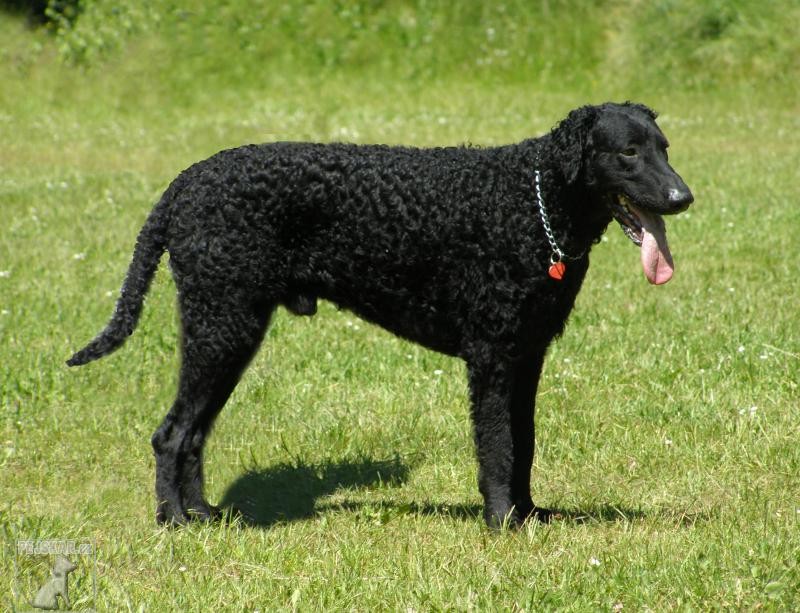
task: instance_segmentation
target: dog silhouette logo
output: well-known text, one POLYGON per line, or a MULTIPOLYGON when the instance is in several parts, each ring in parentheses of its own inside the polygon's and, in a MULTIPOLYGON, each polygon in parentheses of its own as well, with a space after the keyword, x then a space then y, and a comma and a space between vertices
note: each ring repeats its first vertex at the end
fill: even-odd
POLYGON ((63 555, 57 555, 51 571, 51 575, 38 591, 31 604, 35 608, 45 610, 56 610, 60 609, 59 602, 59 597, 68 610, 71 606, 68 593, 68 574, 78 567, 63 555))
POLYGON ((16 541, 14 560, 14 578, 11 591, 12 601, 11 610, 20 611, 50 610, 55 611, 95 611, 97 600, 97 552, 95 540, 91 538, 66 539, 48 538, 44 539, 20 539, 16 541))

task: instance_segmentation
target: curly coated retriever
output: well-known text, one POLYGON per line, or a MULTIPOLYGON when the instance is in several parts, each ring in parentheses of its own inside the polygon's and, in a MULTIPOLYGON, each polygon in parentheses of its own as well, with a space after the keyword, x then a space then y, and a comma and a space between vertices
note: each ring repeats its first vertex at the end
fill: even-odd
POLYGON ((203 498, 203 445, 214 421, 259 346, 277 304, 298 315, 314 315, 318 299, 326 299, 405 338, 466 361, 485 521, 492 527, 507 522, 517 526, 530 517, 547 521, 549 512, 533 504, 529 488, 534 445, 534 399, 547 347, 563 330, 589 265, 589 251, 614 218, 638 247, 646 278, 655 285, 668 281, 674 271, 661 215, 683 212, 694 199, 688 187, 667 162, 667 141, 655 122, 656 113, 641 104, 606 104, 575 109, 547 135, 511 145, 491 148, 455 147, 426 149, 342 144, 279 143, 247 146, 224 151, 183 171, 170 185, 142 227, 115 311, 105 330, 67 362, 72 366, 88 363, 117 349, 135 329, 149 284, 165 249, 177 287, 182 329, 182 358, 178 395, 152 440, 156 462, 157 520, 166 524, 214 517, 218 511, 203 498))

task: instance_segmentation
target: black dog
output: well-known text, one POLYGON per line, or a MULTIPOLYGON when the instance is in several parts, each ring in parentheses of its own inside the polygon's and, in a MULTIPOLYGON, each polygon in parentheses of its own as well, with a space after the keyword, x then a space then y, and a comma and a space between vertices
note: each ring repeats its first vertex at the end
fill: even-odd
POLYGON ((166 191, 141 230, 116 309, 106 329, 67 363, 82 365, 117 349, 135 328, 148 287, 163 251, 167 250, 178 293, 182 328, 182 362, 177 400, 152 438, 156 461, 157 520, 164 523, 210 518, 217 512, 203 497, 202 446, 214 421, 261 342, 274 309, 280 304, 299 315, 314 315, 318 298, 329 300, 397 334, 435 350, 463 358, 467 362, 484 516, 491 526, 507 521, 516 526, 530 516, 546 520, 549 512, 533 505, 529 489, 534 443, 534 399, 547 346, 562 332, 588 267, 590 250, 614 217, 639 249, 645 274, 652 283, 666 283, 673 271, 661 215, 682 212, 694 199, 689 189, 667 162, 667 141, 655 123, 655 113, 640 104, 607 104, 576 109, 546 136, 499 148, 412 148, 334 144, 277 143, 226 150, 183 171, 166 191))

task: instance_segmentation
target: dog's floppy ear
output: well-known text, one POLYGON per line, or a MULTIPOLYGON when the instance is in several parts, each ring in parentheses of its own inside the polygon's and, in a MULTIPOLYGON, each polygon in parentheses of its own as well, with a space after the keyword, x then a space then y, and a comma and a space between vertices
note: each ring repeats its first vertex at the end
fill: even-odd
POLYGON ((592 141, 591 133, 597 117, 597 107, 585 106, 570 112, 568 116, 555 127, 551 134, 553 149, 551 153, 557 162, 568 184, 573 184, 580 174, 584 161, 585 152, 591 147, 592 141))

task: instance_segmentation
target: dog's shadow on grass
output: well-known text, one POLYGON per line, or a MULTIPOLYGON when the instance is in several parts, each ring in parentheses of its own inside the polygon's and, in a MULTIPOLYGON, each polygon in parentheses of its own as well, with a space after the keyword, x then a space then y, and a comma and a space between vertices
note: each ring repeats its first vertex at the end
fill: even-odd
POLYGON ((623 508, 607 504, 605 505, 592 505, 577 509, 558 508, 558 507, 549 509, 552 514, 551 518, 552 522, 563 521, 579 524, 592 523, 603 523, 626 522, 644 519, 649 515, 645 512, 637 509, 623 508))
MULTIPOLYGON (((312 464, 297 463, 293 464, 284 463, 264 469, 250 470, 238 478, 226 491, 220 503, 223 513, 241 517, 246 524, 268 527, 280 522, 287 522, 314 517, 319 511, 316 501, 339 490, 370 488, 399 485, 406 480, 410 471, 409 467, 399 459, 379 460, 364 458, 358 460, 312 464)), ((344 503, 341 508, 347 508, 352 505, 344 503)))
MULTIPOLYGON (((410 472, 409 466, 399 459, 377 460, 369 457, 355 460, 309 464, 298 462, 293 464, 283 463, 264 469, 248 470, 227 489, 220 503, 220 509, 227 517, 239 517, 245 524, 267 528, 276 524, 311 518, 330 511, 345 511, 377 516, 417 515, 447 517, 464 521, 477 521, 482 515, 482 504, 418 503, 400 503, 384 500, 373 503, 345 499, 340 501, 318 501, 340 490, 359 490, 398 486, 406 481, 410 472)), ((703 513, 689 515, 666 511, 654 512, 608 505, 591 504, 583 508, 551 508, 551 523, 565 522, 574 524, 627 522, 643 520, 654 516, 676 520, 676 524, 689 525, 705 518, 703 513)))
POLYGON ((580 508, 551 508, 551 523, 564 522, 574 524, 594 524, 629 523, 645 521, 662 522, 667 522, 679 527, 691 527, 697 523, 712 520, 715 516, 714 510, 673 509, 667 508, 645 510, 641 508, 633 508, 622 505, 602 504, 591 504, 580 508))

